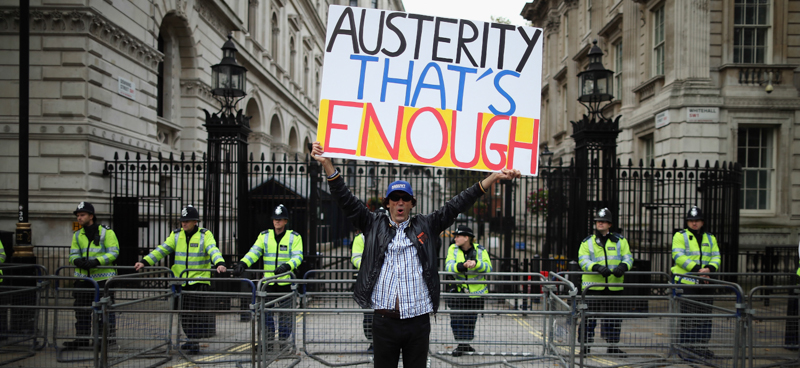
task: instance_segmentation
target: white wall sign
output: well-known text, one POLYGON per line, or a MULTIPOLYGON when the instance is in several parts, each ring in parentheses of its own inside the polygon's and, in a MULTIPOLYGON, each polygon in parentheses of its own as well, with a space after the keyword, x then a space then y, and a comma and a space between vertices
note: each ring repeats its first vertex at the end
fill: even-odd
POLYGON ((669 110, 666 110, 656 115, 655 120, 655 127, 658 128, 664 127, 670 123, 669 110))
POLYGON ((719 122, 719 107, 687 107, 687 122, 719 122))
POLYGON ((136 94, 136 88, 134 83, 123 78, 119 76, 118 81, 118 94, 130 99, 135 100, 136 94))
POLYGON ((328 157, 403 163, 484 171, 496 171, 502 168, 517 168, 525 175, 537 175, 543 39, 542 29, 538 28, 421 15, 400 12, 331 5, 329 11, 325 55, 325 71, 323 75, 317 136, 328 157))

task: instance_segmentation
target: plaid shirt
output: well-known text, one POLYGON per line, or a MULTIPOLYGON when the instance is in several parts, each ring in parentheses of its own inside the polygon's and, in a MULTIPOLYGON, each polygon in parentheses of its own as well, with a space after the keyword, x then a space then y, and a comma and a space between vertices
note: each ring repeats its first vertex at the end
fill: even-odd
POLYGON ((396 302, 399 297, 399 307, 401 319, 406 319, 433 312, 432 301, 422 276, 422 268, 415 248, 405 234, 405 230, 409 224, 409 220, 398 225, 391 221, 397 228, 397 232, 386 252, 385 260, 372 295, 372 309, 395 309, 396 302))

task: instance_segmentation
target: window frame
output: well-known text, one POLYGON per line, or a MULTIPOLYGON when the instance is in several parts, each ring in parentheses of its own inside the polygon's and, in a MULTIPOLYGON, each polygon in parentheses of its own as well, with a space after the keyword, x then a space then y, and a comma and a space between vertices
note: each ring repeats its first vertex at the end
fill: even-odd
POLYGON ((614 71, 613 80, 615 84, 615 90, 616 94, 614 100, 620 100, 621 102, 623 95, 622 82, 623 64, 622 66, 623 56, 623 42, 621 39, 613 45, 614 49, 614 71))
MULTIPOLYGON (((777 212, 777 148, 779 127, 772 125, 746 124, 742 124, 737 127, 736 154, 736 162, 739 162, 742 170, 742 186, 740 190, 740 215, 755 216, 774 216, 777 212), (740 129, 757 129, 768 132, 768 153, 767 151, 769 165, 765 168, 752 168, 750 169, 740 162, 740 149, 742 149, 739 143, 741 133, 740 129), (766 204, 768 208, 762 209, 751 209, 745 208, 745 190, 747 182, 747 171, 766 170, 768 173, 767 178, 768 184, 764 187, 767 192, 766 204)), ((752 147, 745 145, 744 150, 752 147)), ((762 189, 757 186, 756 190, 762 189)))
POLYGON ((653 27, 652 30, 652 63, 651 72, 653 77, 664 75, 665 47, 666 32, 665 25, 665 4, 662 3, 651 10, 653 27))
MULTIPOLYGON (((774 1, 767 0, 766 9, 766 14, 764 17, 765 24, 757 24, 737 23, 737 10, 741 0, 733 0, 732 28, 731 43, 731 62, 735 64, 768 64, 772 62, 771 52, 772 48, 773 16, 774 18, 774 1), (746 46, 742 45, 740 51, 737 52, 738 43, 737 30, 746 29, 765 30, 763 47, 756 45, 758 37, 753 37, 754 46, 746 46), (744 61, 742 55, 737 62, 737 54, 744 54, 744 48, 752 48, 752 61, 744 61), (762 60, 759 61, 756 54, 759 47, 763 48, 762 60)), ((758 20, 758 12, 752 18, 758 20)), ((753 4, 757 11, 758 4, 753 4)), ((741 16, 746 19, 746 15, 741 16)))

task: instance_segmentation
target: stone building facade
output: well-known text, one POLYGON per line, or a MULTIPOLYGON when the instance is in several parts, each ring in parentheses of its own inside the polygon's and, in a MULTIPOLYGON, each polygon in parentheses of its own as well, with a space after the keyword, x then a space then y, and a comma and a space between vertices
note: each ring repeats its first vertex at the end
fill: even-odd
POLYGON ((742 250, 763 248, 769 246, 797 246, 800 223, 800 96, 800 0, 536 0, 524 5, 521 15, 545 31, 542 100, 541 145, 547 145, 557 159, 569 160, 574 150, 571 122, 578 120, 586 111, 577 100, 581 90, 577 76, 589 63, 587 55, 594 39, 605 53, 603 60, 606 69, 614 71, 614 99, 604 110, 606 116, 622 115, 617 145, 618 158, 626 165, 630 159, 635 165, 666 162, 668 166, 720 161, 739 162, 744 170, 740 215, 742 250))
MULTIPOLYGON (((30 36, 30 210, 34 245, 65 245, 72 231, 73 211, 79 201, 94 201, 101 222, 108 223, 109 205, 109 181, 103 174, 104 163, 116 154, 202 154, 207 144, 203 109, 216 112, 220 106, 211 93, 211 67, 222 59, 221 47, 230 33, 238 49, 237 61, 247 69, 247 95, 238 105, 251 118, 250 151, 256 157, 308 152, 306 146, 315 139, 328 5, 334 4, 404 10, 401 0, 32 0, 31 5, 30 36)), ((18 109, 19 1, 1 0, 0 5, 0 230, 15 231, 18 191, 18 109)))

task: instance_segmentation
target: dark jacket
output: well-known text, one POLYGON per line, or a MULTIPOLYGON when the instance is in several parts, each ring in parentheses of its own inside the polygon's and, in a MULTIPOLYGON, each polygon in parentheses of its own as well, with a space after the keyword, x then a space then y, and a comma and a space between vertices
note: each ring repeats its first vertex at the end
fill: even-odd
MULTIPOLYGON (((338 200, 339 206, 355 227, 361 229, 365 237, 365 243, 361 266, 355 286, 354 299, 363 308, 371 308, 371 297, 384 262, 386 252, 396 233, 387 214, 377 214, 369 211, 362 202, 349 191, 343 178, 340 176, 329 183, 332 195, 338 200)), ((469 209, 484 192, 477 183, 448 201, 442 208, 428 215, 413 215, 405 231, 408 238, 416 249, 423 271, 423 278, 431 298, 434 312, 438 311, 440 288, 437 265, 436 249, 440 247, 440 233, 452 225, 457 215, 469 209)))

